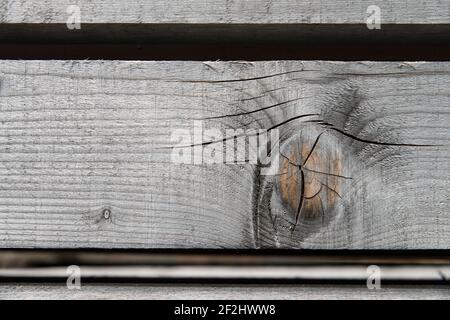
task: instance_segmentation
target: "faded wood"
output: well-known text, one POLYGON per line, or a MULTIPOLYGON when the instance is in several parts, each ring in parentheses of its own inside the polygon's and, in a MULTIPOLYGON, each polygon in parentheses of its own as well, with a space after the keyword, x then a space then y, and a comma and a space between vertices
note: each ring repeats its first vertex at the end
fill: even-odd
POLYGON ((414 286, 403 285, 399 286, 390 285, 382 286, 380 290, 369 290, 363 285, 249 285, 216 285, 212 284, 198 285, 167 285, 137 284, 133 285, 115 284, 82 284, 81 290, 68 290, 64 284, 4 284, 0 285, 0 299, 178 299, 182 300, 203 299, 239 299, 272 300, 337 299, 421 299, 443 299, 448 300, 450 296, 450 286, 432 286, 428 285, 414 286))
POLYGON ((0 23, 66 23, 70 14, 66 11, 68 6, 76 4, 80 7, 82 23, 143 23, 156 24, 160 23, 195 24, 342 24, 365 24, 368 15, 367 10, 370 5, 377 5, 381 8, 382 23, 391 24, 450 24, 450 7, 447 1, 435 0, 425 0, 375 1, 369 0, 347 1, 319 1, 299 0, 295 1, 245 0, 232 1, 220 0, 194 1, 188 4, 181 0, 154 0, 150 1, 140 0, 130 0, 125 7, 122 0, 80 0, 75 2, 71 0, 50 0, 27 1, 1 0, 0 5, 0 23))
POLYGON ((433 249, 450 248, 450 108, 450 63, 303 62, 299 61, 243 62, 132 62, 92 61, 1 61, 0 66, 0 109, 1 113, 0 160, 0 246, 4 248, 24 247, 75 248, 274 248, 433 249), (273 176, 262 176, 258 166, 250 164, 174 164, 171 158, 174 142, 170 137, 176 129, 193 130, 194 119, 203 119, 204 128, 266 129, 280 124, 280 149, 283 154, 273 176), (286 159, 297 164, 308 159, 304 173, 286 159), (312 119, 325 121, 333 125, 331 129, 322 123, 305 121, 312 119), (308 118, 297 118, 306 114, 319 114, 308 118), (290 170, 288 179, 284 176, 286 168, 290 170), (105 210, 110 210, 110 216, 105 218, 105 210), (312 153, 313 145, 323 131, 312 153))

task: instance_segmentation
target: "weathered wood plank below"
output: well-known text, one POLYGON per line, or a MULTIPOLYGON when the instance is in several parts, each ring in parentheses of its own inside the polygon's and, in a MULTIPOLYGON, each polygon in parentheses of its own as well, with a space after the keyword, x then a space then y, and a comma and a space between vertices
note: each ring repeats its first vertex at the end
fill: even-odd
POLYGON ((139 62, 88 61, 0 61, 0 246, 4 248, 25 247, 74 248, 262 248, 437 249, 450 248, 450 63, 400 63, 285 61, 253 62, 139 62), (201 125, 224 132, 228 129, 266 129, 277 126, 280 136, 279 146, 285 158, 279 156, 280 167, 271 162, 276 175, 262 175, 260 167, 250 164, 174 164, 172 157, 175 130, 184 129, 192 133, 195 119, 205 119, 201 125), (308 159, 303 176, 292 163, 308 159), (320 123, 304 122, 311 119, 327 121, 332 127, 320 123), (316 140, 318 144, 308 158, 316 140))
POLYGON ((368 290, 365 286, 351 285, 215 285, 211 284, 197 285, 158 285, 148 284, 140 285, 112 284, 82 285, 80 290, 68 290, 64 284, 30 284, 19 283, 15 284, 0 284, 0 299, 55 299, 59 300, 70 299, 177 299, 184 300, 201 299, 246 300, 250 299, 261 300, 281 300, 336 299, 340 300, 345 299, 416 299, 420 300, 427 299, 441 299, 448 300, 450 296, 450 286, 382 286, 380 290, 368 290))

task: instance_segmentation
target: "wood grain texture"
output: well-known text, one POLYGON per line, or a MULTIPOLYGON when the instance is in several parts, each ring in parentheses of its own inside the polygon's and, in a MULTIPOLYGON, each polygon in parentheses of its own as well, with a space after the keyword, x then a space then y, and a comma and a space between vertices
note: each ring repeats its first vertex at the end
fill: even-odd
POLYGON ((288 0, 278 1, 264 0, 238 1, 218 0, 196 1, 186 5, 185 1, 179 0, 168 1, 162 0, 145 1, 141 0, 130 0, 125 7, 122 1, 118 0, 80 0, 75 3, 70 0, 51 0, 29 1, 1 0, 0 5, 0 23, 66 23, 69 15, 66 11, 68 6, 76 4, 81 8, 81 23, 170 23, 207 24, 211 23, 228 24, 293 24, 297 23, 314 24, 365 24, 367 17, 367 8, 371 5, 378 5, 382 11, 382 23, 403 24, 450 24, 450 6, 446 0, 427 0, 373 1, 369 0, 347 1, 312 1, 306 0, 294 1, 288 0))
POLYGON ((4 284, 0 285, 0 299, 54 299, 58 300, 69 299, 171 299, 190 300, 201 299, 246 300, 250 299, 261 300, 280 300, 335 299, 339 300, 346 299, 431 299, 441 299, 448 300, 450 296, 450 286, 382 286, 380 290, 369 290, 363 285, 256 285, 215 285, 211 284, 199 285, 148 285, 101 284, 95 285, 82 283, 81 290, 68 290, 64 284, 4 284))
POLYGON ((450 91, 450 63, 400 63, 285 61, 257 62, 1 61, 0 66, 0 246, 4 248, 24 247, 73 248, 198 248, 435 249, 450 248, 450 91), (171 136, 177 129, 193 130, 195 119, 205 119, 202 126, 206 129, 279 129, 281 153, 294 163, 307 161, 303 168, 281 161, 279 167, 273 161, 275 175, 261 175, 261 167, 250 164, 174 164, 171 158, 174 142, 171 136), (306 185, 301 208, 297 205, 302 197, 302 180, 306 185), (286 167, 291 169, 288 178, 280 179, 286 167), (320 122, 305 122, 311 119, 329 122, 332 127, 320 122), (104 209, 111 210, 110 218, 104 219, 104 209), (318 115, 301 119, 306 114, 318 115))

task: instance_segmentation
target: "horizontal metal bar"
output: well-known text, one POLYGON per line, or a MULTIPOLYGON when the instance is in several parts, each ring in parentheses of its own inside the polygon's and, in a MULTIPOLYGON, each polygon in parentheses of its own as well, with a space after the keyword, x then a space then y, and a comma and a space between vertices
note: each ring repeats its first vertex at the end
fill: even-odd
MULTIPOLYGON (((342 266, 328 266, 321 265, 317 266, 185 266, 128 266, 124 267, 116 266, 80 266, 80 277, 87 281, 99 279, 114 281, 115 279, 126 280, 175 280, 179 279, 190 280, 235 280, 252 281, 270 280, 299 281, 303 280, 322 281, 366 281, 373 270, 364 265, 342 266)), ((405 265, 401 266, 379 266, 381 281, 432 281, 441 282, 450 281, 450 265, 442 266, 418 266, 405 265)), ((13 268, 0 270, 0 278, 4 280, 10 278, 18 279, 22 278, 29 279, 66 279, 73 270, 65 267, 48 267, 44 268, 13 268)))

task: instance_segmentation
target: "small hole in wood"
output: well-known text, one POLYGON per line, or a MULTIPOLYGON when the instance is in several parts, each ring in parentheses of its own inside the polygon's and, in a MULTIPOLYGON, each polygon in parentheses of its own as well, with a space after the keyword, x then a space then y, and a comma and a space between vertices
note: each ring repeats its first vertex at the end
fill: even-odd
POLYGON ((103 212, 103 218, 106 220, 110 219, 111 215, 111 210, 109 209, 104 209, 103 212))

